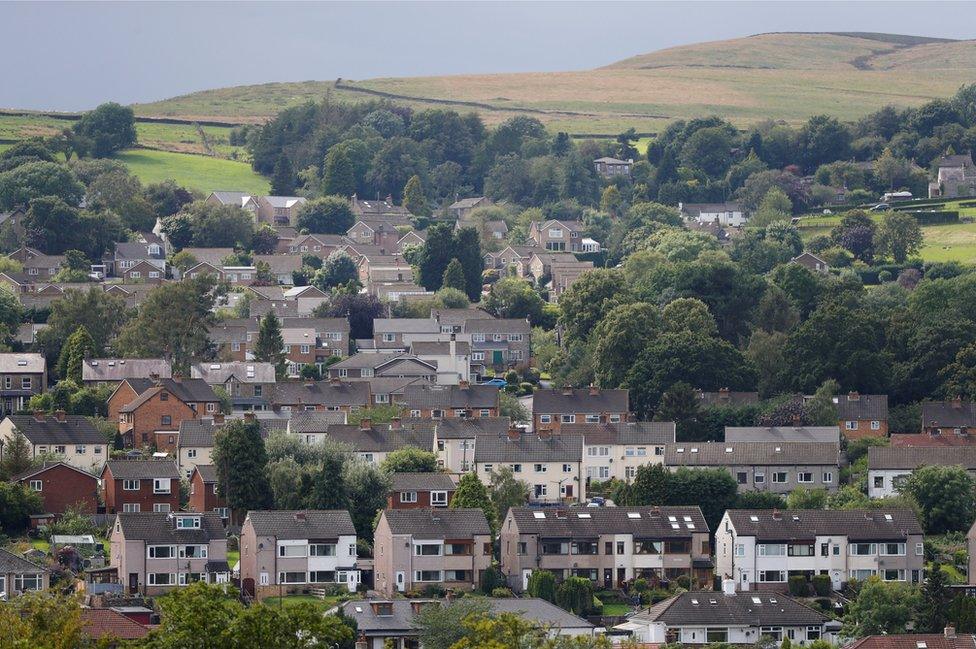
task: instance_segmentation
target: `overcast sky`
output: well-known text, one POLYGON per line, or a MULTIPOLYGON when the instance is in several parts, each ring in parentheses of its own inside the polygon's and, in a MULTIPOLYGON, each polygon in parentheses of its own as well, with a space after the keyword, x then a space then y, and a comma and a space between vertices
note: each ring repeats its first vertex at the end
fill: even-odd
POLYGON ((3 52, 0 56, 0 107, 80 111, 111 99, 124 103, 152 101, 203 89, 276 81, 355 79, 387 76, 590 69, 633 55, 676 45, 775 31, 873 31, 957 38, 976 38, 976 3, 820 2, 629 3, 389 2, 324 3, 36 2, 12 3, 0 1, 0 32, 3 36, 3 52))

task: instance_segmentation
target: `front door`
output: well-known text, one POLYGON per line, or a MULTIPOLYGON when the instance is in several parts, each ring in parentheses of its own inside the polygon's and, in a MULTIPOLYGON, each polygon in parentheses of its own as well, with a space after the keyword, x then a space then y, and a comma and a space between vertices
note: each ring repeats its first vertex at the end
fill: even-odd
POLYGON ((493 365, 500 365, 504 363, 503 356, 503 352, 500 350, 494 350, 492 353, 493 365))
POLYGON ((623 587, 623 585, 626 580, 626 568, 617 568, 617 587, 623 587))
POLYGON ((401 592, 405 592, 405 573, 402 571, 398 571, 396 574, 396 585, 397 591, 401 592))
POLYGON ((613 569, 607 567, 604 571, 604 589, 613 589, 613 569))
POLYGON ((523 583, 522 587, 523 591, 527 591, 529 582, 532 572, 530 569, 523 569, 522 579, 523 583))
POLYGON ((129 592, 133 594, 138 592, 138 573, 129 573, 129 592))

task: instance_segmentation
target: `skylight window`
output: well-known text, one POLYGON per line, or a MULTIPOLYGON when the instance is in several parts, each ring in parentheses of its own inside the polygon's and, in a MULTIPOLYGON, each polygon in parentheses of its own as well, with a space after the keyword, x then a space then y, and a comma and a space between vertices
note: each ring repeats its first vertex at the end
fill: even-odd
POLYGON ((891 520, 892 522, 893 518, 891 514, 884 514, 885 520, 890 522, 891 520))
POLYGON ((680 447, 676 449, 677 454, 678 453, 684 453, 684 448, 682 447, 680 447))
POLYGON ((545 519, 545 513, 540 511, 533 512, 534 519, 545 519))
POLYGON ((689 516, 683 516, 683 520, 686 522, 691 522, 692 520, 693 519, 689 516))
POLYGON ((733 453, 733 448, 731 447, 726 447, 725 449, 725 453, 733 453))
POLYGON ((698 453, 699 451, 700 450, 696 447, 692 447, 691 449, 691 453, 698 453))
POLYGON ((686 527, 690 530, 696 529, 696 528, 695 524, 691 522, 687 522, 686 525, 686 527))
POLYGON ((697 606, 699 603, 700 602, 696 599, 691 599, 691 604, 697 606))
POLYGON ((752 515, 750 518, 751 522, 759 522, 759 520, 758 516, 752 515))
POLYGON ((674 522, 675 523, 671 523, 672 530, 673 529, 680 529, 680 525, 678 523, 674 522))
POLYGON ((668 518, 669 521, 674 522, 677 520, 676 516, 672 515, 669 515, 668 518))
POLYGON ((923 641, 917 641, 916 644, 917 649, 927 649, 927 643, 923 641))
POLYGON ((761 599, 758 597, 752 597, 752 602, 757 605, 760 605, 761 603, 761 599))
POLYGON ((640 519, 642 515, 638 512, 627 512, 627 514, 628 518, 633 519, 640 519))
POLYGON ((589 519, 591 518, 591 514, 589 513, 578 513, 577 516, 581 519, 589 519))

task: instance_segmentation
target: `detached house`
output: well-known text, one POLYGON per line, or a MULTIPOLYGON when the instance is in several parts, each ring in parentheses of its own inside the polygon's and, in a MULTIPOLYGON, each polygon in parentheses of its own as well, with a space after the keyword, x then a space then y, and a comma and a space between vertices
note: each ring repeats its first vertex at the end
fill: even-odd
POLYGON ((558 389, 540 389, 535 392, 533 402, 533 426, 535 430, 547 429, 557 431, 565 424, 589 423, 587 424, 616 423, 628 420, 629 414, 629 392, 625 389, 601 389, 594 386, 586 388, 577 388, 565 387, 558 389))
POLYGON ((833 398, 837 411, 841 433, 849 440, 860 439, 866 437, 888 437, 888 395, 862 395, 856 392, 850 393, 833 398))
POLYGON ((512 588, 518 592, 526 591, 532 571, 546 570, 554 573, 558 582, 570 577, 583 577, 592 581, 597 588, 621 588, 635 578, 644 578, 654 584, 671 581, 683 575, 694 585, 711 584, 712 568, 708 527, 699 507, 620 507, 565 509, 540 509, 513 506, 502 524, 500 535, 502 570, 512 588))
POLYGON ((62 410, 49 415, 39 410, 31 415, 8 415, 0 424, 0 457, 18 432, 22 433, 30 444, 32 457, 47 453, 59 455, 64 463, 84 471, 97 473, 102 467, 109 455, 108 445, 104 435, 98 431, 86 417, 79 415, 66 415, 62 410))
POLYGON ((470 336, 471 346, 471 364, 483 374, 485 369, 491 367, 497 372, 505 369, 527 364, 530 358, 531 327, 526 319, 487 319, 469 319, 463 322, 463 331, 466 336, 470 336))
POLYGON ((451 475, 444 473, 393 473, 392 478, 392 484, 388 498, 388 509, 408 509, 441 508, 449 506, 456 489, 456 483, 451 475))
POLYGON ((179 378, 127 379, 118 386, 109 399, 108 406, 110 416, 115 415, 119 424, 119 431, 127 447, 154 446, 160 451, 175 452, 178 446, 178 432, 183 421, 217 414, 220 410, 220 400, 211 387, 201 379, 187 379, 179 378))
POLYGON ((583 471, 583 436, 553 433, 540 429, 537 434, 525 433, 517 428, 512 428, 504 435, 485 434, 478 437, 475 443, 474 454, 475 471, 483 483, 490 484, 492 473, 504 466, 510 467, 516 479, 526 482, 529 486, 529 500, 538 503, 559 503, 582 502, 585 498, 586 483, 583 471))
POLYGON ((101 475, 103 499, 107 513, 113 514, 119 512, 158 512, 167 513, 179 510, 180 473, 175 462, 171 460, 109 460, 102 470, 101 475))
POLYGON ((407 510, 389 509, 382 512, 376 526, 374 541, 374 587, 387 596, 430 586, 472 591, 480 585, 484 571, 492 566, 492 544, 491 531, 484 513, 481 509, 463 509, 417 509, 407 510))
MULTIPOLYGON (((574 221, 549 220, 542 222, 532 221, 527 238, 538 246, 548 251, 565 252, 583 252, 584 227, 580 221, 574 221)), ((598 245, 596 250, 592 250, 587 252, 599 252, 598 245)))
POLYGON ((198 363, 191 366, 191 378, 200 379, 212 387, 221 387, 231 400, 232 410, 236 413, 267 410, 269 396, 276 383, 275 368, 270 362, 230 362, 228 363, 198 363))
POLYGON ((10 479, 26 486, 29 490, 40 494, 43 502, 43 511, 48 514, 59 515, 70 509, 86 514, 96 514, 98 507, 99 477, 62 461, 31 469, 10 479))
POLYGON ((716 533, 716 572, 723 577, 734 580, 736 589, 741 591, 760 590, 787 591, 790 576, 804 576, 809 581, 814 575, 825 574, 830 576, 832 588, 839 591, 848 580, 862 581, 874 575, 886 581, 919 583, 923 578, 924 563, 923 530, 914 513, 906 509, 836 510, 775 510, 726 510, 716 533))
POLYGON ((157 513, 118 513, 111 534, 110 565, 117 570, 118 578, 130 594, 159 595, 198 581, 209 583, 229 583, 230 571, 227 560, 227 538, 220 518, 212 512, 202 513, 189 512, 157 513))
POLYGON ((326 510, 312 510, 292 511, 271 511, 250 511, 243 524, 240 539, 240 572, 243 591, 259 599, 294 592, 314 585, 341 584, 354 593, 361 578, 357 566, 357 535, 348 511, 326 510))

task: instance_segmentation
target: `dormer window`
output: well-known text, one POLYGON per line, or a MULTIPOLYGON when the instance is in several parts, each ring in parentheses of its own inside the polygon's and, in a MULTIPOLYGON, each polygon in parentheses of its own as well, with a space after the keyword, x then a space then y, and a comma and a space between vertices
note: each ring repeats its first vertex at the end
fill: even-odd
POLYGON ((201 529, 201 518, 198 516, 181 516, 176 516, 176 525, 177 529, 201 529))

